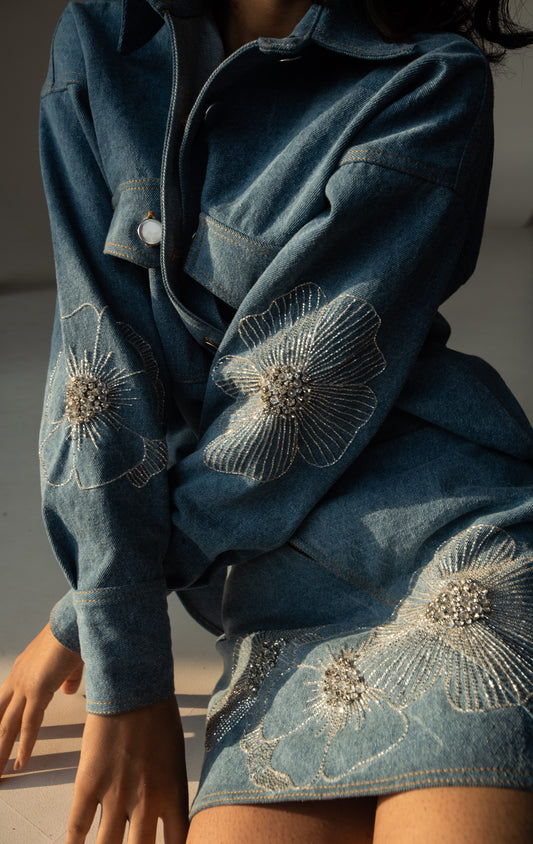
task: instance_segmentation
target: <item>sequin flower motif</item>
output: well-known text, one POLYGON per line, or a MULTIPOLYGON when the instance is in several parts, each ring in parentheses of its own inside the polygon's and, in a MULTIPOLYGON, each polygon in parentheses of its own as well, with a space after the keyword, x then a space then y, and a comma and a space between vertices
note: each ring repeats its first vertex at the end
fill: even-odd
POLYGON ((521 555, 514 540, 505 532, 495 526, 479 525, 466 530, 439 548, 431 562, 416 575, 409 593, 392 619, 378 629, 364 651, 363 657, 369 679, 379 685, 396 705, 402 708, 416 700, 443 675, 448 701, 459 710, 473 712, 526 703, 533 696, 533 602, 532 555, 521 555))
POLYGON ((278 671, 291 670, 289 655, 294 644, 283 634, 257 633, 239 640, 235 647, 231 681, 228 690, 220 697, 214 696, 207 713, 205 750, 210 751, 226 734, 232 730, 255 705, 259 694, 263 689, 270 674, 278 667, 278 671))
POLYGON ((390 703, 383 691, 369 681, 360 662, 358 653, 348 639, 343 645, 333 648, 325 642, 314 647, 289 678, 283 678, 280 686, 273 689, 264 705, 264 713, 258 724, 248 731, 240 741, 246 756, 250 777, 255 784, 272 791, 306 787, 319 782, 339 782, 359 766, 386 755, 404 739, 409 728, 406 715, 390 703))
POLYGON ((242 475, 258 481, 270 481, 286 473, 298 454, 309 464, 318 467, 330 466, 340 459, 359 431, 373 415, 377 404, 376 396, 367 383, 385 369, 385 360, 375 340, 381 322, 373 307, 364 300, 344 293, 329 303, 319 286, 307 284, 276 300, 266 312, 242 318, 239 325, 239 333, 248 351, 244 356, 224 356, 214 368, 213 377, 217 385, 236 400, 220 421, 224 431, 205 448, 204 459, 208 466, 220 472, 242 475))
POLYGON ((129 325, 113 323, 107 307, 100 311, 91 304, 86 303, 61 319, 66 337, 72 338, 72 344, 61 349, 51 376, 42 425, 42 438, 39 452, 45 481, 54 486, 62 486, 74 479, 81 489, 90 489, 106 485, 124 477, 134 486, 142 487, 156 474, 164 470, 167 464, 166 442, 161 436, 163 391, 156 362, 150 347, 129 325), (147 402, 155 412, 149 415, 142 411, 147 402))

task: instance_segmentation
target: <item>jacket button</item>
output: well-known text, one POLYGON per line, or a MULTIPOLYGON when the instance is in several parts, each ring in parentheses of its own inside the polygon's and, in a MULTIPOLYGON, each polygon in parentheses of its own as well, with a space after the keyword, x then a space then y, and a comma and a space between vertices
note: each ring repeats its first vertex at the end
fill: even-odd
POLYGON ((142 220, 137 229, 137 233, 141 241, 146 245, 152 247, 160 244, 162 237, 162 225, 160 221, 155 218, 153 214, 151 212, 142 220))

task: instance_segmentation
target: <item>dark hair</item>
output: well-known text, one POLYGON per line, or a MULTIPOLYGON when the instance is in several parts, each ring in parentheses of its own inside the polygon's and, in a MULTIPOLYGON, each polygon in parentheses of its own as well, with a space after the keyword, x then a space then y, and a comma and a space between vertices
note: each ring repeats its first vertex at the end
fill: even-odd
POLYGON ((509 0, 346 0, 348 2, 365 8, 367 15, 385 38, 394 41, 406 40, 416 32, 428 31, 433 32, 447 31, 461 34, 478 45, 492 62, 502 58, 506 50, 524 47, 533 43, 533 33, 513 22, 509 8, 509 0))

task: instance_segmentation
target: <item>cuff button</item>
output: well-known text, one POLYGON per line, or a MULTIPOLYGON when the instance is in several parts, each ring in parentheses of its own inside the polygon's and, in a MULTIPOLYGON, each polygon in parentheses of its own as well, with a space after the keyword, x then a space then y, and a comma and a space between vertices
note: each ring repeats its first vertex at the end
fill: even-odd
POLYGON ((149 212, 146 217, 142 220, 137 229, 137 233, 141 241, 146 245, 150 247, 156 246, 160 244, 162 236, 162 225, 160 221, 156 219, 152 212, 149 212))

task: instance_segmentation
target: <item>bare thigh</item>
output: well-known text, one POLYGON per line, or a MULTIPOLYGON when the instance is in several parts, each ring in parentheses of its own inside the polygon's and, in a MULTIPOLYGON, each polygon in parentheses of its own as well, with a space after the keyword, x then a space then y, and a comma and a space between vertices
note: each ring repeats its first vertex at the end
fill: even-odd
POLYGON ((408 791, 377 798, 354 798, 268 805, 229 805, 203 810, 193 818, 186 844, 315 844, 443 844, 530 844, 533 839, 533 793, 509 789, 465 787, 447 787, 408 791))
POLYGON ((488 844, 530 844, 533 840, 533 792, 525 792, 511 789, 471 787, 448 787, 415 790, 379 797, 375 819, 374 844, 488 844))
POLYGON ((192 818, 187 844, 263 844, 350 844, 372 844, 376 798, 350 798, 346 799, 263 805, 229 805, 202 810, 192 818))

